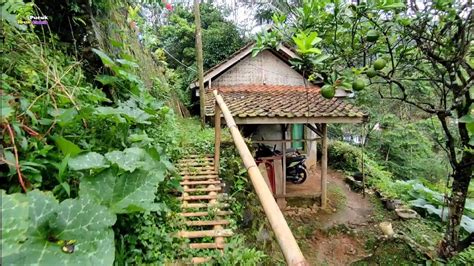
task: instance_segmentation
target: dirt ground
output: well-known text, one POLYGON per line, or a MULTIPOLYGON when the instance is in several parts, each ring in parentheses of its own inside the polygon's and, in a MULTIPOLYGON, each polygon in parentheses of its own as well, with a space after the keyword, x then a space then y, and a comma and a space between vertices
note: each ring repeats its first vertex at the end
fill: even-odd
POLYGON ((371 226, 370 221, 373 214, 373 207, 368 198, 363 198, 361 194, 353 192, 344 181, 344 175, 338 172, 328 169, 328 192, 329 204, 326 210, 319 209, 316 204, 308 206, 290 206, 285 210, 285 214, 292 228, 305 256, 311 265, 348 265, 368 255, 365 250, 365 240, 363 236, 365 228, 371 226))

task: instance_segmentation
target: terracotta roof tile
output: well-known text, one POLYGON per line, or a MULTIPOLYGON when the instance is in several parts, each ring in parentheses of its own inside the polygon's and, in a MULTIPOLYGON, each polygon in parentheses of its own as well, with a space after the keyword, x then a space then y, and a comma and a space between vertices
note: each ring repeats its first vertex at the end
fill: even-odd
MULTIPOLYGON (((338 98, 328 99, 323 98, 319 92, 319 87, 313 85, 307 89, 303 86, 271 85, 241 85, 236 86, 213 88, 218 90, 222 96, 233 116, 242 118, 249 117, 331 117, 353 117, 362 118, 368 116, 356 107, 338 98)), ((205 105, 206 116, 214 116, 214 97, 211 91, 206 91, 206 107, 205 105)))

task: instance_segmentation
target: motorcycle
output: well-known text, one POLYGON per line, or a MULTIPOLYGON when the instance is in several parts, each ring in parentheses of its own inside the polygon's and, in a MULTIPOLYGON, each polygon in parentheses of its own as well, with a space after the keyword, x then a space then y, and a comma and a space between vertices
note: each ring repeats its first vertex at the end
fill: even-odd
MULTIPOLYGON (((307 179, 308 173, 306 166, 304 163, 306 159, 306 156, 299 153, 297 150, 291 148, 287 149, 286 158, 286 181, 289 181, 295 184, 302 184, 307 179)), ((258 144, 256 154, 256 158, 274 156, 283 154, 278 150, 276 150, 276 145, 274 145, 273 149, 266 145, 262 144, 258 144)))

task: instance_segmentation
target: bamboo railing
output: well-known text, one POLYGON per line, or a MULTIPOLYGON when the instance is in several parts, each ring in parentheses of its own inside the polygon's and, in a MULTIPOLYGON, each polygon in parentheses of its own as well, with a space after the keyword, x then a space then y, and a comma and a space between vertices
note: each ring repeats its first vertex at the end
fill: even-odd
POLYGON ((269 221, 276 238, 288 265, 295 266, 303 266, 309 265, 306 261, 284 217, 264 179, 240 132, 229 110, 222 97, 221 97, 215 89, 213 92, 216 100, 215 117, 215 140, 215 161, 216 169, 219 169, 220 137, 220 118, 221 111, 232 136, 235 145, 246 168, 256 193, 261 203, 265 213, 269 221))

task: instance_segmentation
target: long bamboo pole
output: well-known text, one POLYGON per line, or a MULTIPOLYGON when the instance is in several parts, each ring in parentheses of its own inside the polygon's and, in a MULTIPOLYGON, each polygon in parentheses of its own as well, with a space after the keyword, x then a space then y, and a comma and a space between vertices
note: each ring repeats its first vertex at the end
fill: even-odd
POLYGON ((214 162, 215 170, 218 174, 219 173, 220 161, 220 155, 221 135, 221 122, 220 109, 217 103, 215 105, 215 115, 214 119, 215 135, 215 151, 214 162))
POLYGON ((247 170, 257 195, 260 201, 284 256, 288 265, 297 266, 304 266, 309 265, 306 261, 285 219, 264 179, 257 166, 243 138, 240 133, 234 120, 228 108, 223 99, 215 89, 213 92, 217 102, 220 107, 235 144, 247 170))

